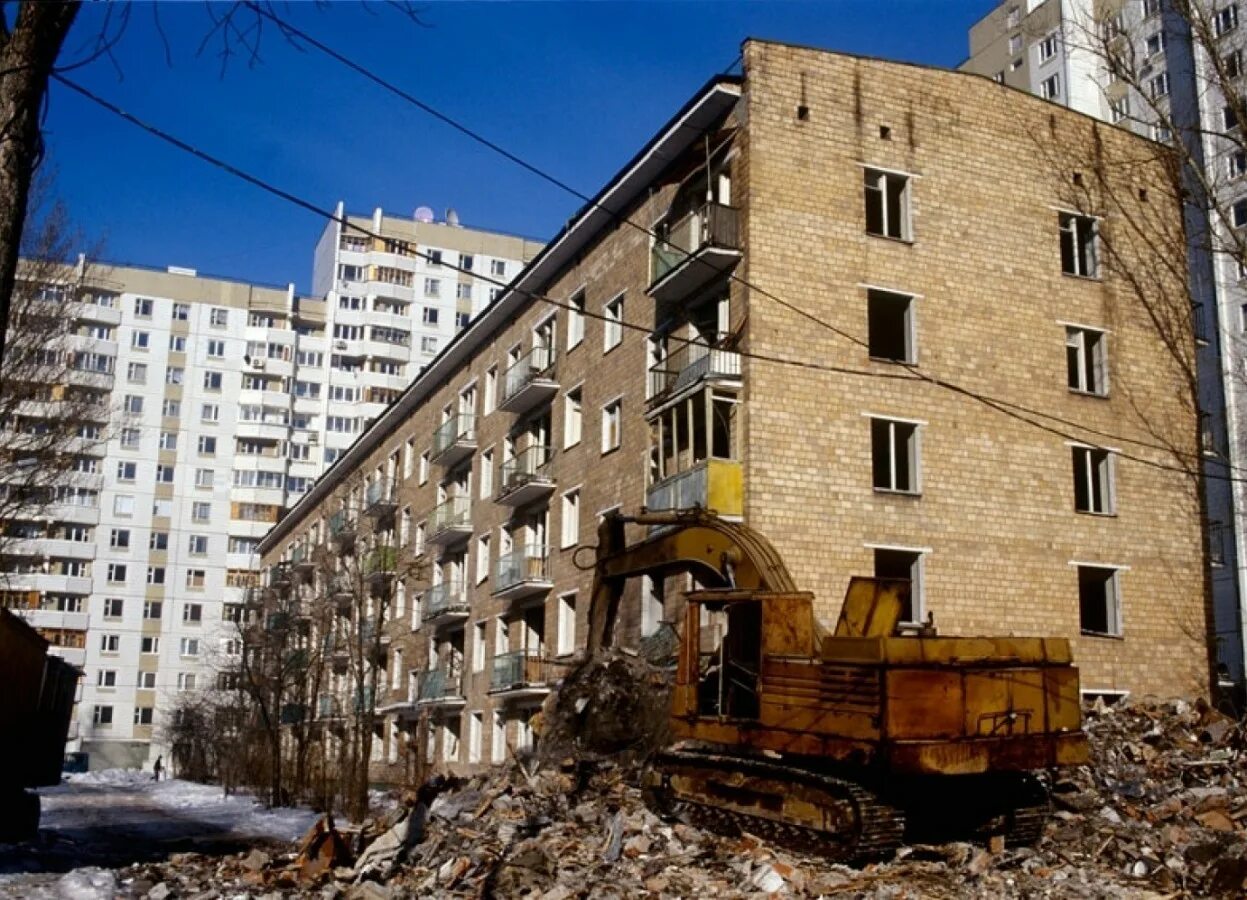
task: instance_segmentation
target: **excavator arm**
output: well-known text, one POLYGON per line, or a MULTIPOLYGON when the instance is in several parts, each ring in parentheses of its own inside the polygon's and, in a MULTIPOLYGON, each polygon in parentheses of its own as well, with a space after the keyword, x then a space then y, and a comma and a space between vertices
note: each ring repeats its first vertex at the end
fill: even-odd
POLYGON ((666 512, 645 512, 628 517, 617 511, 606 514, 600 524, 589 618, 588 653, 590 657, 612 644, 620 602, 627 578, 643 575, 659 577, 691 571, 703 585, 753 591, 793 592, 797 589, 779 554, 765 537, 743 524, 728 522, 701 508, 666 512), (625 525, 661 526, 662 530, 632 545, 626 544, 625 525))

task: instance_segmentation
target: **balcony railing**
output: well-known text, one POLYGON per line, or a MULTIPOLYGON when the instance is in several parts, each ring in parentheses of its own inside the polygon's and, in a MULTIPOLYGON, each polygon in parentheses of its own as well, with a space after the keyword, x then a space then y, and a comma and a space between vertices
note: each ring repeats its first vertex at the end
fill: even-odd
POLYGON ((431 454, 431 459, 441 464, 452 465, 474 450, 476 446, 475 428, 476 424, 476 415, 468 413, 460 413, 453 415, 434 431, 431 454))
POLYGON ((381 547, 373 549, 364 559, 363 572, 366 578, 374 579, 393 574, 396 568, 396 550, 392 547, 381 547))
POLYGON ((510 366, 505 372, 502 397, 498 408, 514 412, 523 412, 557 393, 558 385, 555 379, 556 350, 551 346, 535 345, 530 351, 510 366))
POLYGON ((497 560, 493 588, 493 594, 509 598, 521 597, 547 590, 552 584, 549 571, 549 548, 544 545, 531 544, 518 547, 511 552, 502 556, 497 560))
POLYGON ((740 463, 729 460, 710 459, 702 462, 690 469, 664 479, 651 486, 647 492, 646 508, 653 511, 698 508, 713 510, 722 516, 743 516, 743 477, 740 463))
POLYGON ((740 256, 737 209, 710 201, 686 214, 668 227, 664 239, 655 240, 651 257, 652 275, 650 293, 659 299, 669 300, 684 296, 734 265, 740 256))
POLYGON ((292 548, 290 559, 292 569, 302 574, 311 570, 313 565, 312 554, 312 549, 309 545, 303 544, 299 544, 292 548))
POLYGON ((549 686, 548 665, 536 650, 524 649, 501 654, 494 657, 490 685, 490 693, 524 690, 541 689, 546 690, 549 686))
POLYGON ((330 536, 334 539, 343 542, 348 542, 354 540, 356 527, 354 517, 350 510, 342 509, 330 516, 328 522, 330 536))
POLYGON ((438 505, 433 511, 430 521, 429 541, 435 543, 450 543, 471 533, 472 529, 470 497, 464 495, 453 497, 438 505))
POLYGON ((427 624, 437 624, 442 621, 466 617, 469 612, 468 600, 462 579, 454 579, 431 586, 425 593, 423 619, 427 624))
POLYGON ((699 343, 692 343, 681 346, 662 361, 649 369, 649 396, 651 400, 656 400, 681 391, 701 381, 719 378, 739 378, 741 374, 741 363, 739 354, 733 351, 712 348, 699 343))
POLYGON ((368 484, 365 491, 365 497, 364 508, 365 514, 374 517, 391 515, 396 507, 396 498, 395 485, 393 479, 387 478, 377 478, 368 484))
POLYGON ((429 670, 420 674, 418 681, 418 702, 428 704, 455 702, 464 702, 461 673, 453 673, 446 670, 429 670))
POLYGON ((500 503, 517 506, 523 505, 553 489, 554 483, 550 470, 552 455, 551 448, 544 445, 532 445, 501 465, 496 500, 500 503))

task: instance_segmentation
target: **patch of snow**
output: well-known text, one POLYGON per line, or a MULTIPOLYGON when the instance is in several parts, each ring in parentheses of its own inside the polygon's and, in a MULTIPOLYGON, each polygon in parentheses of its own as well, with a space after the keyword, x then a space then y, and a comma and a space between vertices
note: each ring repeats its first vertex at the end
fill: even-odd
POLYGON ((55 884, 55 896, 63 900, 113 900, 117 887, 117 880, 114 872, 94 867, 88 867, 70 871, 55 884))
POLYGON ((153 773, 137 769, 129 769, 115 768, 102 770, 68 774, 64 778, 64 783, 75 784, 108 785, 123 786, 153 781, 153 773))

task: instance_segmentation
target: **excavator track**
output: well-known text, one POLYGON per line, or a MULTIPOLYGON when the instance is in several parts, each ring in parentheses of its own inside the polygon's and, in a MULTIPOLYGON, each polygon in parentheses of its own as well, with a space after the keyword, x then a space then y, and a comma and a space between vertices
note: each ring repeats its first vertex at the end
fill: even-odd
POLYGON ((658 813, 720 832, 746 831, 790 848, 844 861, 884 857, 901 844, 905 829, 904 814, 858 784, 818 772, 754 758, 683 750, 667 751, 655 757, 646 776, 646 798, 658 813))

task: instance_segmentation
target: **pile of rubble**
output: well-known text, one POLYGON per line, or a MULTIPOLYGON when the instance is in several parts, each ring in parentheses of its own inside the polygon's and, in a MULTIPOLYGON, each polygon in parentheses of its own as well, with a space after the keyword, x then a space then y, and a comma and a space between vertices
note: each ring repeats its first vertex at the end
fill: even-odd
POLYGON ((632 771, 604 762, 546 765, 533 772, 519 766, 466 780, 431 783, 386 816, 355 830, 335 829, 325 820, 287 854, 257 852, 217 859, 184 854, 166 864, 134 867, 117 874, 119 895, 155 898, 265 897, 385 898, 403 896, 569 898, 830 896, 837 895, 884 898, 989 896, 1116 897, 1241 896, 1247 886, 1247 734, 1242 726, 1203 705, 1175 702, 1092 708, 1086 717, 1096 765, 1071 772, 1052 787, 1056 812, 1039 847, 990 849, 966 844, 904 847, 891 859, 856 868, 772 846, 750 835, 722 836, 657 818, 643 805, 632 771))

